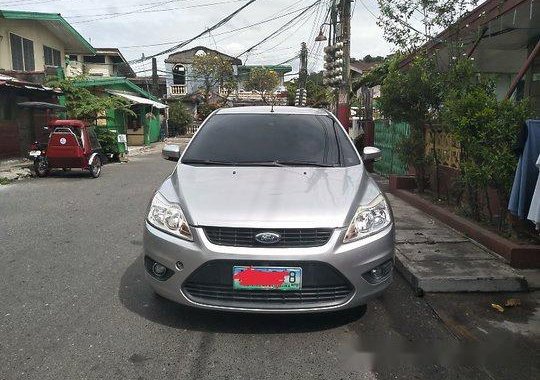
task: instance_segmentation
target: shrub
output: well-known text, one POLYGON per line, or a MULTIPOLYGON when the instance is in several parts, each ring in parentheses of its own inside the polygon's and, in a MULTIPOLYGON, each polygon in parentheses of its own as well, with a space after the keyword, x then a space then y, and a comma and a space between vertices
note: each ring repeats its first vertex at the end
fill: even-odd
POLYGON ((110 154, 114 155, 118 154, 117 135, 106 127, 102 126, 96 126, 95 129, 96 134, 105 155, 110 155, 110 154))
POLYGON ((187 108, 182 102, 174 102, 169 104, 169 119, 170 135, 184 135, 187 131, 187 127, 193 123, 193 117, 191 113, 187 108))
POLYGON ((483 209, 481 201, 489 186, 495 189, 500 202, 499 230, 506 219, 506 210, 517 161, 513 150, 521 125, 528 115, 527 103, 522 101, 517 102, 509 100, 500 101, 496 98, 494 83, 489 77, 483 77, 475 73, 473 64, 467 60, 463 60, 455 65, 449 73, 449 83, 444 102, 442 115, 444 124, 460 144, 461 150, 461 178, 466 194, 463 200, 467 203, 469 214, 476 220, 482 219, 483 209))

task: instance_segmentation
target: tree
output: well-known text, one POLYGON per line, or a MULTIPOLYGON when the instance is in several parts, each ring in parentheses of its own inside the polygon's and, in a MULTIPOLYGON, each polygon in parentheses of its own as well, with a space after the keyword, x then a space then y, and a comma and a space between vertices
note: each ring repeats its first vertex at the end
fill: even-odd
POLYGON ((60 80, 49 81, 48 85, 52 87, 61 89, 66 99, 66 109, 68 118, 75 119, 85 120, 90 123, 94 123, 99 119, 106 118, 106 112, 109 110, 118 110, 131 115, 136 115, 130 108, 131 105, 128 100, 114 95, 99 96, 94 94, 86 88, 77 86, 76 81, 85 81, 85 77, 79 77, 60 80))
POLYGON ((478 3, 478 0, 378 0, 380 11, 380 15, 377 22, 384 32, 384 36, 387 41, 394 44, 399 47, 401 51, 411 53, 432 38, 439 32, 451 26, 461 17, 478 3))
POLYGON ((250 70, 248 78, 245 85, 246 89, 250 91, 255 91, 259 92, 264 103, 268 104, 267 97, 270 95, 276 90, 280 82, 279 77, 277 73, 269 69, 265 68, 259 68, 257 67, 250 70))
POLYGON ((399 59, 395 59, 389 67, 389 71, 381 86, 381 96, 379 100, 380 109, 385 116, 397 122, 408 122, 411 135, 398 143, 398 152, 407 163, 415 169, 417 183, 419 191, 423 191, 425 186, 427 159, 425 153, 425 140, 424 127, 433 125, 438 119, 441 102, 441 75, 436 69, 434 59, 423 56, 418 56, 407 69, 400 70, 398 66, 399 59))
MULTIPOLYGON (((332 92, 330 88, 323 84, 323 72, 308 74, 306 82, 306 90, 307 94, 306 105, 310 107, 318 108, 328 106, 332 100, 332 92)), ((296 79, 286 82, 286 86, 288 94, 288 104, 294 105, 298 83, 296 79)))
POLYGON ((205 104, 209 103, 212 91, 217 85, 224 92, 216 94, 224 100, 227 99, 237 86, 233 71, 232 63, 230 59, 214 53, 207 53, 209 54, 196 55, 193 60, 193 72, 195 76, 202 80, 203 84, 202 89, 205 104))

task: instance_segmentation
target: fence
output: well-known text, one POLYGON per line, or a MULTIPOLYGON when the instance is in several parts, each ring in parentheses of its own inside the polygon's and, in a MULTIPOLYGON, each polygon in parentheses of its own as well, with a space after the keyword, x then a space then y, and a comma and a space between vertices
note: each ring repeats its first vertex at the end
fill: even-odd
POLYGON ((407 123, 400 122, 400 123, 388 121, 389 120, 376 120, 375 122, 374 145, 382 150, 382 159, 374 163, 374 167, 375 171, 383 175, 396 174, 402 175, 407 173, 408 170, 406 162, 401 161, 396 151, 396 146, 403 137, 407 137, 410 131, 407 123))

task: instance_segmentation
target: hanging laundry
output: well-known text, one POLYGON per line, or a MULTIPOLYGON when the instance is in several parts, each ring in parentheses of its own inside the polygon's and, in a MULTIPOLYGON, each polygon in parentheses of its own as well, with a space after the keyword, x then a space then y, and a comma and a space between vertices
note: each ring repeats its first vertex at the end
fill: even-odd
MULTIPOLYGON (((527 219, 531 221, 536 224, 536 229, 539 230, 540 228, 540 176, 539 176, 536 183, 536 187, 533 195, 529 211, 527 219)), ((536 162, 536 166, 540 171, 540 154, 536 162)))
POLYGON ((517 167, 509 202, 508 208, 511 213, 524 220, 527 217, 535 189, 539 173, 536 162, 540 153, 540 120, 527 120, 526 124, 527 128, 527 138, 520 158, 517 167))

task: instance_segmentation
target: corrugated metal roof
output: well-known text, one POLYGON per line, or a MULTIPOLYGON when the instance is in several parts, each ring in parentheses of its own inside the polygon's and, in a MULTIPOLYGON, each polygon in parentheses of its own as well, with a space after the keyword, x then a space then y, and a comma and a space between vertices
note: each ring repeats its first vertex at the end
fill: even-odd
POLYGON ((67 54, 89 54, 94 55, 96 52, 89 42, 80 35, 60 14, 35 12, 16 11, 0 10, 0 18, 15 20, 29 20, 36 21, 49 30, 61 40, 65 43, 65 49, 67 54))

